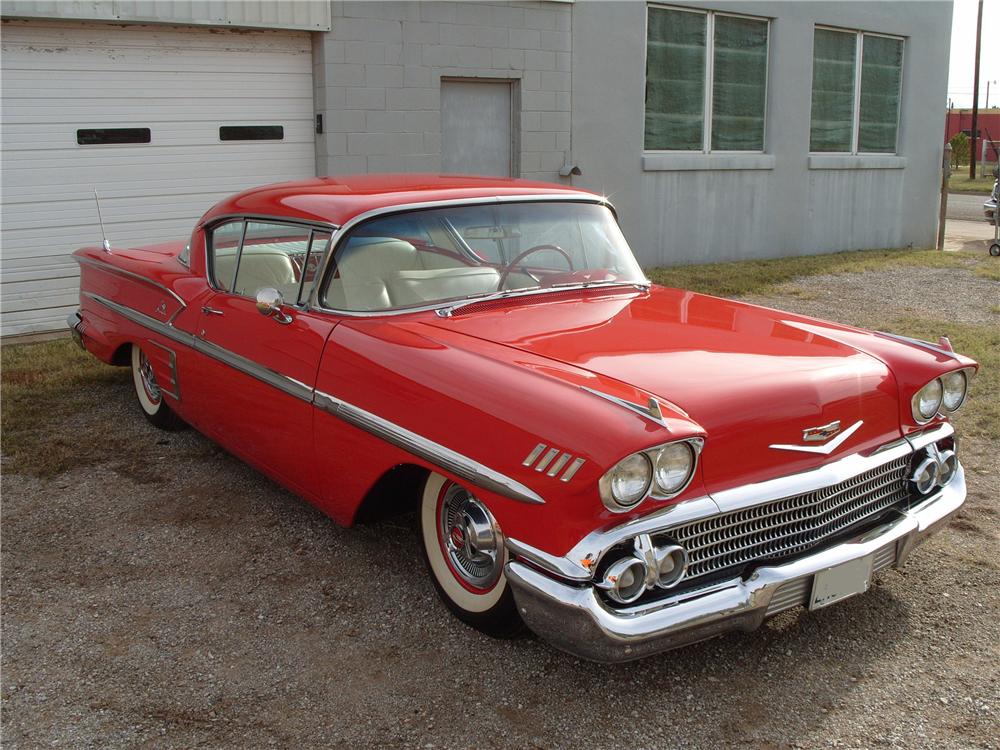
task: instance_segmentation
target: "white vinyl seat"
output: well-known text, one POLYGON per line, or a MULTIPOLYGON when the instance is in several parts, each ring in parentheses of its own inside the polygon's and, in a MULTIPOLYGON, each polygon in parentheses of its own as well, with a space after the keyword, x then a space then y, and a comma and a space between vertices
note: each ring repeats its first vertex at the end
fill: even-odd
POLYGON ((468 296, 496 291, 499 281, 499 274, 496 269, 487 267, 464 267, 424 270, 408 270, 398 271, 386 279, 389 294, 396 305, 411 305, 449 299, 458 299, 468 296))
POLYGON ((332 279, 326 294, 326 304, 332 308, 363 311, 389 308, 407 303, 395 300, 386 281, 400 272, 420 270, 420 261, 416 248, 410 243, 396 238, 380 237, 354 237, 338 255, 336 265, 336 277, 332 279))
MULTIPOLYGON (((250 245, 244 248, 240 262, 234 293, 254 298, 259 288, 272 287, 280 291, 287 302, 295 303, 298 291, 298 283, 294 266, 287 253, 263 245, 259 246, 250 245)), ((214 259, 216 281, 224 287, 228 286, 232 278, 236 258, 235 254, 217 254, 214 259)))

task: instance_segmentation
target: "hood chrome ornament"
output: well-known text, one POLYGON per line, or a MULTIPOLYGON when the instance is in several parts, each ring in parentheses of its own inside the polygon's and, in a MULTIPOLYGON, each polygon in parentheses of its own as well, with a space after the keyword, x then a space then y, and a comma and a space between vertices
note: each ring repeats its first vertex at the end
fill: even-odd
POLYGON ((609 395, 582 385, 582 389, 592 394, 623 407, 665 428, 668 426, 663 415, 661 407, 657 399, 650 397, 646 405, 639 404, 609 395))
MULTIPOLYGON (((850 438, 863 424, 863 420, 859 420, 842 432, 837 437, 822 445, 817 446, 786 444, 773 444, 768 447, 772 449, 794 451, 826 455, 830 454, 850 438)), ((803 440, 808 441, 819 441, 836 434, 839 429, 839 421, 826 425, 807 429, 803 431, 803 440)))

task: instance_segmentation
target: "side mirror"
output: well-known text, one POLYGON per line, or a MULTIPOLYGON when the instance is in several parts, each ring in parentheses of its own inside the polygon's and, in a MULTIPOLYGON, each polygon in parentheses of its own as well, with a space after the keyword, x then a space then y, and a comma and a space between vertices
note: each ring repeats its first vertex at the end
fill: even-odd
POLYGON ((263 316, 272 318, 277 322, 281 324, 288 324, 292 322, 292 317, 283 311, 284 300, 280 292, 276 289, 272 287, 265 287, 258 290, 256 297, 256 305, 257 309, 263 316))

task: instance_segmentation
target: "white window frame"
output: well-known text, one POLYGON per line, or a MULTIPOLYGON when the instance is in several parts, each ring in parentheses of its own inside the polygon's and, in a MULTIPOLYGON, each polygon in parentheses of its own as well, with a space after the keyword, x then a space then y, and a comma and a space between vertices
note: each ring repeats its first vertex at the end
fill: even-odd
MULTIPOLYGON (((851 151, 809 151, 809 156, 823 156, 846 155, 857 156, 898 155, 902 105, 904 90, 903 85, 906 61, 906 37, 857 29, 851 29, 820 24, 814 26, 813 45, 813 65, 815 61, 815 29, 855 35, 855 73, 852 115, 851 151), (864 39, 865 36, 893 39, 902 42, 902 50, 900 68, 900 87, 897 105, 895 142, 893 150, 884 152, 869 151, 859 152, 860 122, 860 102, 862 75, 864 39)), ((812 99, 814 92, 811 85, 810 96, 810 129, 811 131, 812 99)))
MULTIPOLYGON (((682 149, 643 149, 643 153, 652 155, 659 154, 767 154, 768 109, 769 95, 769 78, 771 63, 770 31, 772 19, 768 17, 676 6, 659 3, 648 3, 646 8, 644 34, 644 54, 643 67, 644 83, 648 64, 648 52, 649 48, 648 31, 650 9, 661 9, 691 13, 706 16, 706 32, 704 93, 703 106, 703 130, 702 147, 701 151, 682 149), (762 147, 758 150, 713 150, 711 146, 714 85, 714 33, 716 16, 741 18, 764 22, 766 26, 766 59, 765 72, 762 147)), ((643 121, 643 143, 645 143, 645 96, 644 98, 643 121)))

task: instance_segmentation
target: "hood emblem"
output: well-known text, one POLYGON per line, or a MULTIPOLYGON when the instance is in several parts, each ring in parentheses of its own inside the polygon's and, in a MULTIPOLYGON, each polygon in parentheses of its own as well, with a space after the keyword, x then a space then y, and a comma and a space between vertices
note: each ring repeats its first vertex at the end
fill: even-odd
POLYGON ((803 442, 823 442, 840 432, 841 421, 837 420, 823 426, 807 428, 803 430, 803 442))
POLYGON ((819 427, 808 428, 803 431, 803 441, 819 442, 837 434, 837 437, 822 445, 771 444, 770 449, 794 451, 826 455, 830 454, 844 443, 863 425, 863 421, 859 420, 839 434, 840 422, 836 421, 819 427))

